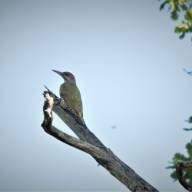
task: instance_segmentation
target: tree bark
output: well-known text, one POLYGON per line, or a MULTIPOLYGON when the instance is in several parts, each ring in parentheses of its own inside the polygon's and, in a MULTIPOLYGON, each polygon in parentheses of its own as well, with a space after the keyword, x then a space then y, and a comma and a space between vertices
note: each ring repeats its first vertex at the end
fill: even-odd
POLYGON ((102 166, 107 170, 117 179, 122 183, 130 190, 133 192, 158 192, 158 190, 156 189, 141 177, 132 169, 122 161, 108 148, 89 130, 84 122, 81 122, 79 118, 65 105, 64 101, 61 100, 54 94, 49 90, 48 91, 49 95, 54 98, 54 105, 53 110, 63 121, 76 135, 78 138, 73 137, 69 135, 58 129, 52 125, 52 112, 50 117, 47 113, 47 108, 50 108, 49 101, 46 97, 43 110, 44 112, 44 120, 42 126, 46 133, 50 134, 57 139, 90 155, 102 166))

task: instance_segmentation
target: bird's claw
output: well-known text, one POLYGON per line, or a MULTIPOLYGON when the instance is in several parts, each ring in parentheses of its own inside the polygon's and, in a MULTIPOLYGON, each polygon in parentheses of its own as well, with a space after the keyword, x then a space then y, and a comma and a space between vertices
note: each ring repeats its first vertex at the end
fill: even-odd
POLYGON ((55 105, 61 105, 63 101, 63 99, 61 98, 57 98, 56 97, 55 102, 56 100, 55 105))

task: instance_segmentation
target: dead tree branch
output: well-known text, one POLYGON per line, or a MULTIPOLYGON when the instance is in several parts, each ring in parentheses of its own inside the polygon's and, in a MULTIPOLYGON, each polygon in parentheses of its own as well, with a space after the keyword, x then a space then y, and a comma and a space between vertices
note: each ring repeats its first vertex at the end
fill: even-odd
POLYGON ((133 170, 122 161, 108 148, 89 130, 84 122, 81 122, 65 104, 64 101, 60 100, 55 94, 49 90, 45 93, 44 91, 45 101, 43 109, 44 113, 44 120, 42 126, 45 132, 51 135, 57 139, 90 155, 102 166, 106 169, 129 189, 134 192, 158 192, 158 190, 148 183, 142 178, 133 170), (67 134, 53 126, 52 125, 52 109, 63 121, 76 135, 78 139, 67 134))

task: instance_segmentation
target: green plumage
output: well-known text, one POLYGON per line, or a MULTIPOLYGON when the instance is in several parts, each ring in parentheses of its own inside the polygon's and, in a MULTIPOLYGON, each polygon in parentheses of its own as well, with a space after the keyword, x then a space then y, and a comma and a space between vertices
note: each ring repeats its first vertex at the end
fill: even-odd
POLYGON ((63 98, 68 107, 70 107, 76 114, 77 115, 81 118, 82 121, 83 119, 83 109, 81 97, 80 92, 78 88, 75 84, 68 82, 63 83, 60 87, 60 97, 63 98))

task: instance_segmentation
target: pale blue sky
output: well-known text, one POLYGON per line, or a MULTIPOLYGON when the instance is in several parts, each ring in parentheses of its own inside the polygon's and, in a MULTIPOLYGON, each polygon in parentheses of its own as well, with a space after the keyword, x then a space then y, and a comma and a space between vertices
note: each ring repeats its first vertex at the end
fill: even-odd
MULTIPOLYGON (((165 168, 173 155, 177 151, 184 152, 184 146, 192 136, 181 129, 188 125, 184 122, 192 113, 192 78, 183 73, 182 67, 192 68, 191 64, 192 56, 190 39, 179 40, 173 32, 175 24, 171 21, 166 11, 159 12, 159 2, 152 0, 62 0, 0 0, 0 82, 1 94, 0 159, 0 190, 86 190, 93 191, 97 190, 126 191, 125 187, 100 166, 89 156, 58 141, 44 133, 40 125, 42 121, 42 108, 43 100, 42 93, 44 83, 58 95, 58 87, 62 81, 60 77, 53 73, 51 69, 74 72, 77 82, 82 94, 85 120, 89 128, 124 161, 146 180, 161 191, 184 191, 178 184, 173 182, 165 168), (115 125, 116 129, 111 128, 115 125)), ((67 133, 71 133, 65 125, 55 117, 55 124, 67 133)))

